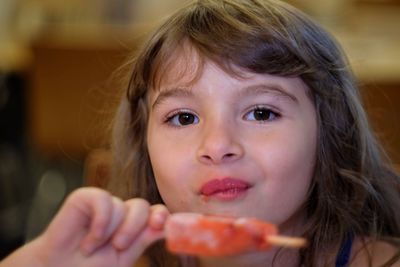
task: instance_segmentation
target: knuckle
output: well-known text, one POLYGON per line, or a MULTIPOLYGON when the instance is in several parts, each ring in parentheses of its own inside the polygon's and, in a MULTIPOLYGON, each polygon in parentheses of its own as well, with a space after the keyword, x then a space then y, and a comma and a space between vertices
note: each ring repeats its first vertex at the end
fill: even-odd
POLYGON ((134 208, 139 209, 139 208, 142 209, 146 210, 150 209, 150 205, 149 202, 144 199, 140 198, 135 198, 127 201, 126 202, 127 205, 134 208))

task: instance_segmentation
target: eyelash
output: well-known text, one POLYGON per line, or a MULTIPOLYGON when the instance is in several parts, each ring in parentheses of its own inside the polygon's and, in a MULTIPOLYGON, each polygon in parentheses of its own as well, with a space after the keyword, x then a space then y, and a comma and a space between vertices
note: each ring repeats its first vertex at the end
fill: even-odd
POLYGON ((181 115, 185 115, 186 114, 194 117, 195 120, 197 120, 196 123, 189 123, 192 124, 197 124, 199 120, 197 114, 196 116, 193 112, 186 110, 177 110, 167 115, 164 121, 166 123, 171 126, 176 127, 183 127, 187 125, 180 125, 172 122, 175 118, 179 118, 177 116, 181 115))
POLYGON ((273 118, 264 119, 256 120, 258 119, 250 120, 251 121, 258 121, 259 123, 263 123, 269 121, 273 121, 279 119, 281 116, 282 115, 278 112, 274 110, 269 107, 263 106, 255 106, 252 108, 247 112, 245 114, 243 117, 244 119, 248 120, 250 119, 246 119, 247 116, 253 113, 254 118, 255 117, 254 112, 259 111, 268 112, 269 118, 272 114, 273 118))
MULTIPOLYGON (((193 124, 198 124, 199 120, 198 116, 192 112, 187 110, 177 110, 167 115, 164 121, 164 123, 166 123, 171 126, 176 127, 182 127, 193 124), (188 124, 183 124, 179 122, 174 123, 173 120, 175 119, 179 119, 178 115, 186 115, 193 116, 193 122, 190 121, 188 124)), ((243 117, 243 119, 250 121, 256 121, 260 123, 264 123, 268 121, 273 121, 280 118, 281 114, 268 107, 262 106, 256 106, 247 111, 243 117), (256 118, 257 115, 254 114, 257 111, 268 112, 268 117, 273 116, 273 118, 262 119, 258 120, 256 118), (253 113, 254 119, 249 120, 251 119, 245 118, 248 116, 253 113)))

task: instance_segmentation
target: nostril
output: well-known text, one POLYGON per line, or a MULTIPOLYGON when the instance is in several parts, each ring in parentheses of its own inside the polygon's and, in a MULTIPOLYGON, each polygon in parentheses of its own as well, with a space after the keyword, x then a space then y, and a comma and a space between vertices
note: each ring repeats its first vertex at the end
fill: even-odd
POLYGON ((236 154, 234 153, 229 153, 222 155, 222 157, 214 157, 210 155, 202 155, 203 160, 215 162, 222 162, 226 160, 230 161, 228 160, 235 158, 236 154))
POLYGON ((202 158, 208 160, 212 160, 211 156, 207 155, 203 155, 202 158))
POLYGON ((233 153, 228 153, 223 156, 226 158, 230 158, 235 156, 235 154, 233 153))
POLYGON ((198 150, 197 155, 198 160, 200 160, 204 163, 211 164, 209 163, 218 164, 222 163, 226 162, 226 163, 234 161, 241 158, 244 152, 241 146, 240 146, 236 144, 223 144, 225 145, 217 146, 212 146, 210 145, 202 147, 198 150))

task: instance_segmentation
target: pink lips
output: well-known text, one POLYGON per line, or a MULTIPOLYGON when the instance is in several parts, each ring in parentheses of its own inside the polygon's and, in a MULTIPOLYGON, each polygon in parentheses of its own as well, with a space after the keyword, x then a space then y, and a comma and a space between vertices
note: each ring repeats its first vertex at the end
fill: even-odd
POLYGON ((203 196, 215 198, 225 200, 229 200, 234 199, 244 194, 250 186, 250 184, 244 181, 232 178, 224 178, 222 179, 215 179, 208 182, 201 187, 200 192, 203 196))

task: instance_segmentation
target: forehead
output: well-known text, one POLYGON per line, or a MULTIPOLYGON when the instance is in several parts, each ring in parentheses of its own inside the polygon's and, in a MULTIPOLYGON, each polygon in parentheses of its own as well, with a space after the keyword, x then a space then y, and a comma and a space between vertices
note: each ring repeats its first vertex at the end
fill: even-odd
POLYGON ((196 83, 201 77, 204 71, 205 65, 212 65, 229 75, 235 78, 245 78, 250 72, 246 71, 241 68, 212 55, 206 55, 202 53, 194 46, 187 41, 186 41, 176 47, 169 53, 167 55, 161 63, 153 73, 153 82, 151 88, 151 93, 155 93, 164 90, 169 87, 178 85, 184 87, 189 87, 196 83))
POLYGON ((197 97, 204 98, 204 96, 219 96, 225 99, 232 97, 238 97, 241 99, 248 96, 256 96, 267 95, 274 96, 274 99, 286 99, 291 100, 295 103, 302 99, 306 100, 308 89, 299 77, 283 77, 266 74, 257 74, 241 70, 240 77, 236 75, 229 73, 222 69, 212 61, 206 60, 202 66, 202 71, 196 69, 199 74, 195 79, 193 73, 189 73, 188 76, 181 77, 178 79, 174 79, 175 73, 172 69, 168 70, 172 73, 168 78, 169 82, 161 84, 158 90, 153 90, 150 100, 152 108, 157 104, 162 103, 165 99, 174 98, 184 98, 197 97), (227 90, 231 93, 220 93, 226 90, 216 90, 214 89, 228 88, 233 90, 227 90))
POLYGON ((218 58, 210 58, 214 55, 206 55, 200 52, 199 49, 188 41, 184 41, 177 45, 173 49, 169 49, 170 53, 164 50, 164 58, 153 73, 153 85, 150 90, 148 99, 151 103, 161 92, 178 88, 190 88, 194 86, 210 68, 218 71, 223 77, 225 73, 236 81, 247 82, 257 82, 257 80, 264 80, 263 76, 269 77, 269 81, 274 85, 285 87, 294 87, 305 89, 295 91, 303 91, 312 100, 311 91, 298 76, 292 76, 288 77, 257 73, 250 71, 218 58), (291 86, 296 83, 298 86, 291 86), (293 84, 289 86, 286 84, 293 84))
POLYGON ((172 85, 178 83, 182 84, 182 86, 188 86, 193 83, 201 76, 204 59, 194 47, 187 42, 183 42, 175 47, 169 48, 164 47, 160 53, 158 61, 160 62, 153 67, 153 75, 150 88, 152 93, 158 92, 164 88, 172 85))

